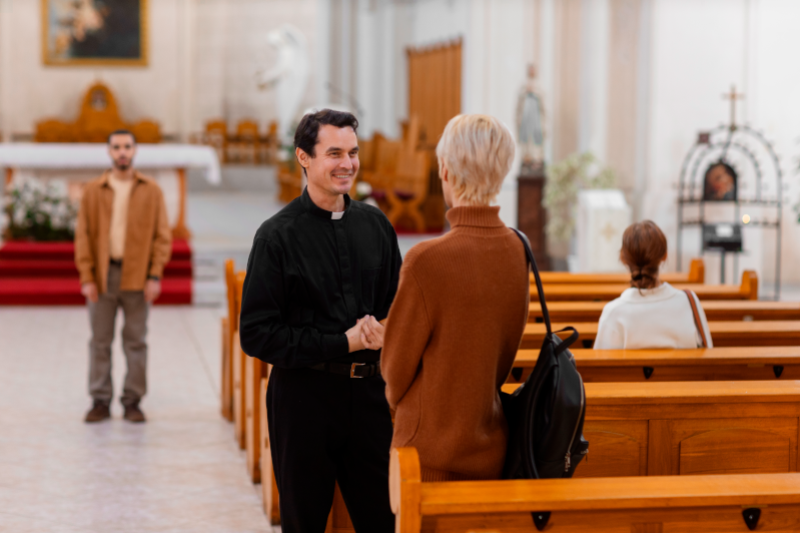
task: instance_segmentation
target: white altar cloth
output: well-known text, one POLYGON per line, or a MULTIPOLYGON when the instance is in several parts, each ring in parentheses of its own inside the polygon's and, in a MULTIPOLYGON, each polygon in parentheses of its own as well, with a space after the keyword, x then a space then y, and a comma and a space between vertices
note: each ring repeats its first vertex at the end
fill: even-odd
MULTIPOLYGON (((25 169, 105 169, 111 166, 106 144, 97 143, 0 143, 0 168, 25 169)), ((173 170, 183 168, 199 168, 204 170, 207 181, 216 185, 221 182, 220 164, 214 149, 208 146, 181 144, 139 144, 133 165, 138 169, 159 170, 173 170)))

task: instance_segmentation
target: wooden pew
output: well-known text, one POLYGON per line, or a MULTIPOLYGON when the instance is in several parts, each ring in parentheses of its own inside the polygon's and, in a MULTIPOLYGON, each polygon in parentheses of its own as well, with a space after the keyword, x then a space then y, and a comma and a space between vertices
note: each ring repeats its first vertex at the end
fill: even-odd
MULTIPOLYGON (((798 432, 800 428, 800 381, 738 381, 627 383, 586 383, 586 414, 583 434, 590 443, 589 453, 576 471, 576 477, 599 477, 798 472, 798 432)), ((508 392, 516 389, 517 384, 505 384, 502 389, 508 392)))
POLYGON ((392 450, 390 474, 390 491, 392 508, 396 515, 396 533, 445 532, 518 533, 536 531, 533 520, 550 512, 545 530, 554 533, 596 532, 600 533, 723 532, 749 531, 747 520, 760 531, 796 531, 800 526, 800 474, 775 474, 675 477, 482 481, 435 483, 421 482, 421 470, 417 451, 411 447, 392 450))
POLYGON ((221 319, 222 338, 221 377, 221 413, 226 420, 233 421, 233 373, 232 360, 234 332, 238 330, 238 317, 235 304, 236 292, 235 267, 232 258, 225 261, 225 274, 228 316, 221 319))
POLYGON ((260 453, 260 475, 262 487, 262 499, 263 507, 269 521, 273 525, 280 525, 280 519, 279 496, 273 469, 272 460, 269 445, 269 437, 266 406, 266 398, 268 381, 268 377, 261 379, 260 390, 260 439, 259 443, 260 453))
MULTIPOLYGON (((768 321, 709 321, 709 327, 714 346, 719 347, 754 346, 800 346, 800 321, 789 320, 779 321, 768 321)), ((575 327, 581 335, 576 347, 591 348, 597 334, 598 322, 569 323, 554 323, 552 327, 554 331, 569 325, 575 327)), ((533 349, 540 348, 546 333, 545 325, 537 323, 528 323, 525 328, 521 348, 526 349, 533 349)))
POLYGON ((261 467, 260 463, 262 446, 260 445, 262 412, 266 412, 265 405, 260 402, 261 383, 263 379, 268 377, 269 365, 256 358, 245 356, 244 385, 245 406, 244 421, 244 435, 248 474, 253 483, 261 483, 261 467))
MULTIPOLYGON (((750 300, 705 300, 702 304, 708 320, 715 321, 754 320, 800 320, 800 302, 782 302, 750 300)), ((555 322, 589 322, 598 321, 607 302, 600 302, 555 301, 547 304, 551 320, 555 322)), ((528 322, 542 322, 542 313, 540 303, 536 301, 530 303, 528 322)))
MULTIPOLYGON (((666 350, 594 350, 580 349, 572 350, 578 369, 585 383, 600 382, 689 381, 714 381, 731 380, 738 381, 761 380, 800 380, 800 346, 771 347, 759 346, 755 347, 730 347, 706 349, 666 350)), ((524 381, 533 369, 539 354, 539 350, 520 350, 515 360, 510 381, 524 381)))
MULTIPOLYGON (((238 326, 234 336, 232 352, 233 360, 233 408, 234 416, 235 438, 241 449, 245 449, 246 423, 245 412, 246 414, 246 401, 244 377, 245 367, 247 357, 242 350, 239 339, 238 326)), ((241 271, 236 274, 235 309, 235 316, 239 316, 241 308, 241 302, 243 286, 245 275, 245 271, 241 271)))
MULTIPOLYGON (((563 284, 546 284, 544 288, 547 301, 608 301, 618 298, 622 292, 630 287, 629 283, 616 284, 610 283, 598 284, 561 283, 563 284)), ((758 300, 758 279, 755 271, 744 271, 740 286, 731 285, 673 284, 677 289, 692 289, 701 300, 758 300)), ((536 299, 538 294, 535 284, 531 284, 530 294, 532 300, 536 299)))
MULTIPOLYGON (((543 284, 600 284, 609 283, 630 285, 630 274, 626 273, 577 273, 544 271, 540 273, 543 284)), ((691 261, 689 272, 673 272, 660 274, 660 279, 672 284, 679 283, 686 283, 701 284, 705 282, 705 275, 704 262, 702 258, 696 258, 691 261)), ((531 280, 533 283, 533 277, 531 273, 531 280)))

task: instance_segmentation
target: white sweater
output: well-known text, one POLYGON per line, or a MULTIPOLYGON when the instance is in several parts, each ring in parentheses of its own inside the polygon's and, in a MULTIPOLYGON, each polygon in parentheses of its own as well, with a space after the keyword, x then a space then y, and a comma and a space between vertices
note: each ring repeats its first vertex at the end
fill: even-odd
MULTIPOLYGON (((610 302, 604 307, 599 323, 594 349, 653 349, 662 348, 687 349, 702 346, 702 341, 695 324, 692 308, 685 292, 677 289, 665 282, 657 288, 639 291, 636 287, 625 290, 620 297, 610 302)), ((705 313, 697 296, 692 293, 696 303, 709 348, 713 347, 712 341, 705 313)))

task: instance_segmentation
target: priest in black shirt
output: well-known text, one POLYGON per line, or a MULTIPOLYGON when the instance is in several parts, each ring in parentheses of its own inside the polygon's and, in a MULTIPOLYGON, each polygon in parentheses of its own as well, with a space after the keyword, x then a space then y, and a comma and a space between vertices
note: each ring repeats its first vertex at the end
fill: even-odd
POLYGON ((389 453, 393 428, 380 372, 383 320, 387 316, 397 289, 401 258, 394 229, 380 209, 350 199, 348 194, 359 168, 356 118, 350 113, 324 110, 304 116, 295 133, 295 154, 309 181, 304 193, 259 227, 249 258, 243 292, 240 327, 241 346, 247 354, 273 365, 267 393, 268 425, 272 459, 280 498, 281 524, 283 533, 323 533, 333 498, 335 481, 339 485, 357 533, 394 532, 394 517, 390 509, 388 489, 389 453), (370 325, 362 331, 364 320, 370 325))

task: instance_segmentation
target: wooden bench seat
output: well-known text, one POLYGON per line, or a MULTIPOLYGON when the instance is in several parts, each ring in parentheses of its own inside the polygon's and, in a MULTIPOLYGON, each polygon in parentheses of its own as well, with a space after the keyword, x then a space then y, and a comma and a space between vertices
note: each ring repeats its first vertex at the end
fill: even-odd
MULTIPOLYGON (((795 346, 800 345, 800 321, 709 321, 709 327, 714 346, 719 347, 754 346, 795 346)), ((597 334, 598 322, 585 322, 581 323, 556 323, 552 325, 554 331, 567 326, 574 326, 581 335, 577 347, 591 348, 597 334)), ((526 349, 535 349, 540 348, 546 333, 545 325, 537 323, 528 323, 525 328, 521 348, 526 349)))
POLYGON ((550 513, 545 530, 552 533, 603 532, 659 533, 674 532, 728 532, 749 531, 745 517, 752 521, 757 516, 757 531, 797 531, 800 526, 800 474, 773 474, 714 476, 586 479, 475 481, 436 483, 421 483, 419 458, 414 448, 401 448, 392 451, 390 475, 390 489, 392 508, 396 515, 396 533, 447 532, 523 533, 535 531, 532 514, 550 513))
MULTIPOLYGON (((606 283, 625 284, 629 284, 630 280, 630 273, 581 273, 559 272, 544 271, 540 273, 543 284, 562 284, 566 283, 579 284, 601 284, 606 283)), ((698 258, 691 261, 689 272, 674 272, 661 274, 660 278, 664 281, 671 283, 696 283, 701 284, 705 282, 705 271, 703 259, 698 258)), ((533 283, 533 276, 531 273, 531 280, 533 283)))
MULTIPOLYGON (((783 302, 748 300, 704 300, 702 304, 708 320, 713 321, 756 320, 800 320, 800 302, 783 302)), ((546 303, 552 322, 591 322, 598 321, 607 302, 601 301, 597 302, 589 301, 556 301, 546 303)), ((539 302, 535 301, 530 303, 528 322, 542 322, 542 311, 539 302)))
MULTIPOLYGON (((630 287, 630 283, 613 284, 615 283, 585 284, 573 283, 551 284, 544 284, 544 289, 547 301, 608 301, 618 298, 622 292, 630 287)), ((726 285, 684 284, 678 283, 673 286, 679 289, 692 289, 701 300, 758 300, 758 284, 757 275, 752 271, 744 271, 741 285, 726 285)), ((536 300, 538 296, 536 285, 531 283, 530 293, 532 300, 536 300)))
MULTIPOLYGON (((575 477, 610 477, 644 475, 677 475, 798 472, 798 436, 800 412, 800 381, 768 381, 666 382, 644 383, 586 383, 586 414, 583 434, 590 444, 589 453, 576 470, 575 477)), ((515 390, 519 385, 507 384, 502 387, 506 392, 515 390)))

